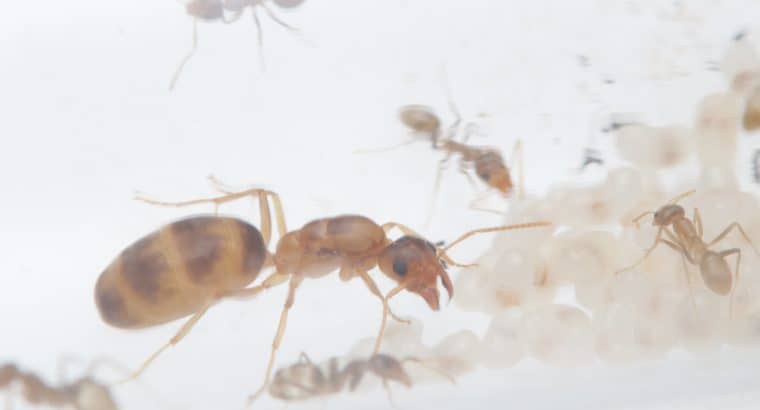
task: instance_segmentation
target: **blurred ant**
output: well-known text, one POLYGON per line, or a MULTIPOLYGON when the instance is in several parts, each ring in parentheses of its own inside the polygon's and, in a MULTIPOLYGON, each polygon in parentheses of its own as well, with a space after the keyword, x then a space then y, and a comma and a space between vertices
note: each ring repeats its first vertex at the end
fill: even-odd
POLYGON ((312 362, 305 353, 301 353, 298 363, 277 370, 268 389, 269 394, 275 398, 286 401, 293 401, 304 400, 336 394, 344 390, 348 382, 348 391, 353 392, 358 386, 366 373, 374 374, 382 381, 383 387, 387 393, 389 402, 393 404, 389 382, 392 381, 403 385, 408 388, 412 387, 412 380, 402 365, 407 362, 413 362, 421 365, 446 377, 453 383, 456 383, 451 377, 427 366, 420 359, 409 357, 399 360, 389 355, 383 354, 375 354, 367 359, 357 359, 350 361, 340 370, 338 358, 334 357, 328 360, 326 369, 312 362))
POLYGON ((54 407, 69 407, 79 410, 117 410, 118 408, 108 387, 96 381, 90 376, 97 365, 104 364, 101 360, 92 363, 86 375, 70 383, 65 383, 57 387, 46 384, 37 374, 20 370, 15 364, 11 363, 0 365, 0 389, 10 389, 16 386, 20 387, 21 395, 30 405, 44 405, 54 407))
POLYGON ((760 149, 756 149, 753 154, 752 159, 752 177, 755 183, 760 184, 760 149))
POLYGON ((758 256, 759 253, 739 223, 733 222, 714 239, 708 243, 704 242, 702 222, 698 209, 694 207, 694 213, 691 220, 687 218, 684 208, 677 204, 678 201, 695 193, 695 189, 676 196, 654 212, 650 211, 644 212, 632 221, 637 225, 640 219, 647 215, 653 215, 652 225, 659 228, 654 242, 638 262, 616 272, 616 274, 633 269, 643 262, 654 250, 661 243, 665 244, 681 255, 687 282, 691 288, 686 262, 698 266, 700 274, 706 286, 713 292, 719 295, 725 295, 731 293, 729 300, 729 313, 733 311, 733 295, 739 276, 739 267, 741 259, 741 249, 734 248, 717 252, 709 249, 727 236, 732 229, 737 229, 758 256), (736 263, 733 275, 725 257, 736 254, 736 263), (662 239, 663 231, 668 239, 662 239))
MULTIPOLYGON (((240 19, 246 8, 250 7, 252 11, 252 16, 256 26, 260 61, 263 67, 264 62, 263 51, 263 32, 260 20, 257 13, 257 8, 261 7, 273 21, 293 33, 299 34, 299 30, 281 20, 269 6, 266 0, 190 0, 185 6, 187 14, 193 17, 193 27, 192 46, 190 51, 182 60, 171 80, 169 91, 173 90, 185 66, 195 53, 198 46, 198 37, 197 24, 198 20, 209 22, 219 20, 226 24, 233 23, 240 19), (226 13, 232 13, 229 18, 226 13)), ((305 0, 271 0, 276 6, 285 9, 299 7, 305 0)))
POLYGON ((244 197, 258 198, 262 232, 246 222, 235 218, 216 216, 193 216, 167 225, 142 238, 123 250, 98 278, 95 290, 96 303, 104 321, 119 328, 143 328, 161 324, 192 315, 174 336, 148 359, 128 380, 138 377, 159 354, 185 337, 208 309, 221 300, 231 298, 251 298, 266 289, 288 282, 289 288, 272 346, 263 385, 250 399, 250 403, 263 392, 269 381, 276 354, 285 331, 289 309, 293 306, 296 291, 305 278, 319 278, 336 271, 344 282, 359 276, 372 294, 381 300, 383 308, 381 324, 373 352, 378 352, 389 313, 395 320, 403 321, 390 311, 388 300, 404 290, 419 294, 433 311, 439 309, 438 277, 451 298, 453 294, 453 286, 444 265, 463 266, 450 259, 446 252, 462 241, 475 234, 551 225, 549 222, 536 222, 471 230, 443 248, 437 247, 404 225, 394 222, 379 225, 368 218, 357 215, 343 215, 315 220, 294 231, 287 231, 279 198, 275 193, 260 188, 233 192, 212 179, 222 196, 179 202, 159 202, 138 195, 137 199, 154 205, 176 207, 207 203, 217 205, 244 197), (376 266, 398 285, 383 296, 368 271, 376 266), (271 219, 267 198, 274 201, 280 236, 274 255, 267 250, 271 234, 271 219), (246 287, 258 276, 262 269, 273 265, 277 269, 257 286, 246 287), (405 235, 396 240, 389 239, 386 233, 396 227, 405 235))
MULTIPOLYGON (((439 162, 438 173, 436 177, 435 187, 436 193, 440 182, 440 176, 448 161, 455 155, 459 156, 459 170, 470 182, 474 184, 470 171, 474 169, 475 173, 480 180, 490 187, 496 189, 504 195, 510 194, 514 188, 510 172, 500 152, 496 148, 467 145, 467 141, 474 132, 475 124, 469 123, 465 125, 462 141, 456 141, 455 137, 459 132, 462 118, 453 101, 449 100, 450 109, 456 118, 445 132, 442 128, 441 121, 431 108, 417 104, 403 106, 399 110, 399 120, 414 132, 423 136, 431 141, 433 149, 445 152, 445 157, 439 162)), ((513 150, 513 163, 517 155, 521 155, 521 144, 518 140, 513 150)), ((522 182, 519 188, 522 194, 522 182)))

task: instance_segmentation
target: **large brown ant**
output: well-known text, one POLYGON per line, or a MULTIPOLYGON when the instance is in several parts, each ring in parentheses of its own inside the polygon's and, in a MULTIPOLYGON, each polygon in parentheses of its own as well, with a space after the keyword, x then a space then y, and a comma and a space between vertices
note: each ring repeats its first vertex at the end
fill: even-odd
POLYGON ((293 305, 296 291, 305 278, 319 278, 336 271, 344 282, 356 277, 361 278, 371 293, 381 301, 383 308, 381 323, 373 353, 378 352, 389 313, 396 320, 402 321, 390 311, 388 300, 404 290, 419 294, 433 311, 440 308, 437 281, 439 277, 450 298, 453 294, 453 285, 445 269, 445 265, 464 266, 453 261, 446 252, 458 243, 475 234, 551 225, 549 222, 536 222, 471 230, 443 248, 429 242, 404 225, 394 222, 379 225, 370 219, 360 215, 344 215, 314 220, 297 230, 287 231, 279 195, 261 188, 233 192, 216 183, 223 196, 180 202, 160 202, 141 197, 136 198, 155 205, 177 207, 207 203, 217 205, 244 197, 257 197, 260 208, 261 230, 240 219, 218 216, 192 216, 164 226, 138 240, 123 250, 101 274, 95 286, 95 301, 103 320, 114 327, 135 329, 154 326, 192 315, 175 335, 146 361, 128 380, 138 377, 159 354, 185 337, 210 307, 224 299, 254 297, 262 291, 287 282, 289 289, 274 339, 262 387, 249 400, 253 400, 262 393, 269 382, 276 354, 284 334, 289 311, 293 305), (376 266, 398 285, 384 296, 368 272, 376 266), (273 254, 267 250, 271 237, 271 217, 267 199, 273 200, 280 239, 273 254), (272 265, 276 270, 256 286, 248 287, 263 269, 272 265), (386 233, 396 227, 405 235, 395 240, 389 239, 386 233))

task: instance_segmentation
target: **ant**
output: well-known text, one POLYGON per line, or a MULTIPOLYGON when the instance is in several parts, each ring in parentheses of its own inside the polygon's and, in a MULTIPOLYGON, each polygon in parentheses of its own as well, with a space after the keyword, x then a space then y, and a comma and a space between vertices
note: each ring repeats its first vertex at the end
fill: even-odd
MULTIPOLYGON (((439 162, 438 173, 436 177, 436 192, 438 188, 441 173, 452 156, 459 155, 459 171, 467 177, 470 182, 474 184, 469 171, 474 168, 476 176, 488 186, 497 190, 506 196, 511 193, 514 187, 510 172, 500 152, 496 148, 467 145, 467 141, 473 132, 474 124, 465 125, 463 140, 457 142, 454 138, 458 133, 463 118, 454 104, 450 99, 449 106, 456 118, 445 133, 442 129, 442 122, 432 109, 426 106, 414 104, 404 106, 399 109, 399 118, 402 123, 413 131, 430 139, 433 149, 445 152, 445 157, 439 162)), ((518 140, 513 150, 513 164, 515 156, 521 154, 521 144, 518 140)), ((522 181, 519 189, 522 194, 522 181)))
MULTIPOLYGON (((108 387, 96 381, 89 376, 82 377, 71 383, 63 384, 58 387, 47 385, 37 374, 22 371, 13 363, 0 364, 0 389, 10 388, 17 384, 21 387, 21 396, 32 405, 45 405, 55 407, 71 407, 77 410, 117 410, 118 407, 111 394, 108 387)), ((92 364, 89 373, 94 369, 95 363, 92 364)))
POLYGON ((616 274, 631 270, 643 262, 659 244, 663 243, 673 249, 681 255, 687 282, 691 287, 686 261, 699 267, 700 274, 706 286, 713 292, 722 296, 730 293, 729 302, 729 312, 731 317, 733 309, 733 293, 739 277, 739 267, 741 259, 741 251, 738 247, 717 252, 709 249, 728 235, 732 229, 737 229, 752 248, 756 254, 760 255, 739 223, 733 222, 711 241, 706 243, 703 239, 703 230, 701 218, 698 210, 695 206, 692 220, 687 218, 684 208, 677 204, 678 201, 695 193, 695 189, 676 196, 654 212, 650 211, 644 212, 632 221, 637 225, 640 219, 649 214, 653 215, 652 225, 659 228, 654 242, 639 261, 628 267, 617 271, 616 274), (733 275, 725 258, 735 253, 736 263, 733 275), (668 239, 662 238, 663 231, 668 239))
POLYGON ((289 311, 293 305, 296 291, 305 278, 319 278, 337 270, 344 281, 360 276, 371 293, 381 300, 383 308, 381 324, 373 351, 378 352, 389 313, 395 320, 405 322, 390 311, 388 300, 404 290, 420 295, 432 310, 439 310, 438 277, 451 299, 454 288, 446 270, 447 265, 464 266, 453 261, 445 252, 475 234, 552 225, 548 222, 536 222, 471 230, 443 248, 430 243, 408 227, 393 221, 380 225, 360 215, 343 215, 315 220, 294 231, 287 231, 279 195, 261 188, 233 192, 211 176, 212 183, 222 196, 179 202, 160 202, 137 195, 136 199, 159 206, 178 207, 205 203, 220 204, 244 197, 258 198, 262 231, 239 219, 214 215, 192 216, 164 226, 133 243, 121 252, 99 277, 95 289, 96 303, 104 322, 120 328, 143 328, 158 325, 192 315, 172 338, 144 362, 142 366, 125 381, 138 377, 159 354, 185 337, 210 307, 222 300, 232 298, 251 298, 272 287, 288 282, 289 289, 273 342, 262 388, 249 398, 249 404, 262 393, 269 382, 276 354, 284 334, 289 311), (383 296, 368 271, 376 266, 398 285, 383 296), (280 237, 274 255, 267 250, 271 237, 271 218, 268 200, 274 203, 280 237), (274 265, 276 270, 256 286, 248 287, 263 269, 274 265), (386 234, 395 227, 405 235, 395 240, 389 239, 386 234))
MULTIPOLYGON (((349 391, 354 392, 366 373, 372 373, 380 379, 387 393, 389 401, 393 404, 389 382, 393 381, 410 388, 413 382, 403 366, 404 362, 414 362, 428 368, 422 361, 414 357, 409 357, 399 360, 387 354, 375 354, 366 359, 355 359, 346 364, 343 369, 339 368, 338 358, 333 357, 328 360, 326 369, 312 362, 305 353, 301 353, 298 363, 277 370, 269 387, 269 393, 272 397, 286 401, 304 400, 336 394, 345 389, 347 382, 349 391)), ((456 382, 449 376, 444 374, 452 383, 456 382)), ((439 373, 438 369, 429 369, 439 373)))
MULTIPOLYGON (((198 46, 198 35, 197 24, 198 20, 210 22, 219 20, 226 24, 230 24, 239 20, 247 7, 251 8, 254 22, 256 26, 260 61, 263 67, 263 32, 260 20, 257 13, 257 8, 261 7, 273 21, 293 33, 298 34, 299 30, 281 20, 267 4, 267 0, 191 0, 185 5, 186 13, 193 17, 193 33, 191 50, 182 60, 171 80, 169 91, 173 90, 185 66, 195 53, 198 46), (231 17, 226 16, 229 11, 231 17)), ((285 9, 299 7, 305 0, 271 0, 277 7, 285 9)))

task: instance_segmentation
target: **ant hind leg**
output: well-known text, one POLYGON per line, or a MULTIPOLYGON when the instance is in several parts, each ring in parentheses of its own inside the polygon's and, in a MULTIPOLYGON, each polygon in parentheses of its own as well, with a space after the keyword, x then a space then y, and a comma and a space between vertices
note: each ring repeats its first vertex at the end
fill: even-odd
POLYGON ((210 300, 203 305, 188 321, 184 323, 177 333, 165 344, 159 349, 145 360, 138 370, 134 372, 126 378, 114 384, 117 385, 131 381, 139 377, 160 354, 170 347, 175 345, 181 341, 192 329, 207 311, 217 300, 210 300))
POLYGON ((282 310, 277 330, 272 345, 263 383, 259 389, 252 395, 248 397, 246 407, 248 407, 265 392, 269 384, 277 351, 280 345, 286 329, 289 310, 293 306, 294 302, 295 293, 303 278, 298 276, 291 278, 289 285, 289 289, 287 298, 282 310))
POLYGON ((192 46, 190 51, 181 61, 170 82, 169 91, 173 91, 180 76, 185 66, 194 55, 197 49, 198 43, 197 18, 193 18, 193 25, 192 46))

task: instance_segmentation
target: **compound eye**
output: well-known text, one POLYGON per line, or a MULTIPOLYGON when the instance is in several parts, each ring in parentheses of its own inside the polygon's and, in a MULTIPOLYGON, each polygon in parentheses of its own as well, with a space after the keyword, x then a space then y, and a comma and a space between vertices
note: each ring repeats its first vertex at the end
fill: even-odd
POLYGON ((397 275, 402 276, 402 277, 406 275, 408 269, 408 265, 406 261, 400 259, 396 259, 393 264, 393 270, 397 275))

